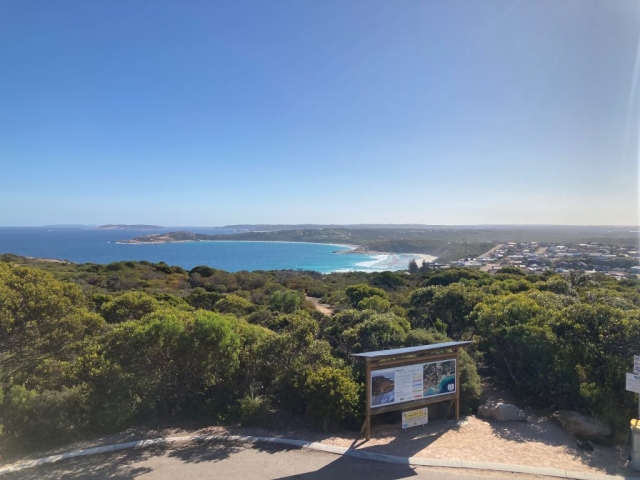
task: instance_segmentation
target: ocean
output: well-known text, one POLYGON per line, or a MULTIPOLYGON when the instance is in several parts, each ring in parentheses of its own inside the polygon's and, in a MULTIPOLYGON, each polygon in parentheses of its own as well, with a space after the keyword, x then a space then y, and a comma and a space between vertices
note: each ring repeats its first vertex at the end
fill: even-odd
MULTIPOLYGON (((175 231, 175 228, 159 231, 113 230, 61 227, 0 227, 0 253, 10 253, 25 256, 66 260, 76 263, 91 263, 106 264, 117 261, 142 260, 153 262, 163 262, 189 269, 199 265, 204 265, 232 272, 243 270, 251 271, 256 270, 301 269, 327 273, 339 271, 364 271, 369 272, 406 269, 412 256, 403 254, 382 255, 338 254, 333 252, 350 250, 348 246, 338 245, 284 242, 255 242, 233 241, 193 242, 158 244, 119 244, 115 242, 164 231, 175 231)), ((189 231, 210 234, 229 234, 231 230, 189 227, 189 231)), ((179 230, 188 230, 183 226, 179 230)))

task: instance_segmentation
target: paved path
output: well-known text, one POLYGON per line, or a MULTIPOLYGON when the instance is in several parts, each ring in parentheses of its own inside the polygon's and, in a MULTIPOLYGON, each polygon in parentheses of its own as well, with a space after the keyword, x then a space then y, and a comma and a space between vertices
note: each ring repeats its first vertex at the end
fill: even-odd
POLYGON ((10 474, 3 477, 11 480, 62 479, 132 479, 136 478, 165 480, 174 479, 222 479, 261 480, 268 479, 291 480, 295 479, 306 480, 318 479, 337 480, 392 480, 409 478, 417 480, 528 480, 543 478, 534 476, 470 471, 388 464, 335 455, 327 453, 270 445, 231 443, 180 444, 172 447, 158 447, 125 451, 78 458, 10 474))

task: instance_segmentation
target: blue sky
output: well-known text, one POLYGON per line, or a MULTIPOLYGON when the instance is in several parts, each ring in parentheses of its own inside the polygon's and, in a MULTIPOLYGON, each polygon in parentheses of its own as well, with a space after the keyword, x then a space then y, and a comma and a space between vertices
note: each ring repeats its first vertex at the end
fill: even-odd
POLYGON ((423 0, 89 1, 3 0, 0 11, 0 225, 36 225, 58 223, 149 223, 167 225, 220 225, 232 223, 392 223, 471 224, 495 223, 638 224, 638 171, 640 3, 635 0, 423 0))

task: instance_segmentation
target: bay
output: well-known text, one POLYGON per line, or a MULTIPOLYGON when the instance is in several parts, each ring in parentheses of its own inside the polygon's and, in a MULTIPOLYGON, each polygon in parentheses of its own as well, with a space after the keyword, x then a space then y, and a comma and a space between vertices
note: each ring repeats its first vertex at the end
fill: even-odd
MULTIPOLYGON (((198 265, 205 265, 232 272, 239 271, 294 269, 312 270, 324 273, 339 271, 377 271, 406 269, 411 255, 395 254, 391 255, 337 254, 333 252, 350 250, 349 246, 324 244, 281 242, 214 241, 155 244, 120 244, 116 242, 154 233, 175 231, 176 227, 163 230, 105 230, 86 228, 46 227, 0 227, 0 252, 32 257, 66 260, 77 263, 91 263, 106 264, 117 261, 142 260, 161 262, 190 269, 198 265)), ((208 234, 229 234, 232 230, 196 227, 182 227, 179 229, 208 234)))

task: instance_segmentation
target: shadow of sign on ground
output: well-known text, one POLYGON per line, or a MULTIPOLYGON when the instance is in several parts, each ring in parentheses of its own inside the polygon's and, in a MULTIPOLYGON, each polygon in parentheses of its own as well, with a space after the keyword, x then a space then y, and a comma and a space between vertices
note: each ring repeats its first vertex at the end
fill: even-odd
MULTIPOLYGON (((367 478, 367 480, 393 480, 413 477, 417 475, 415 468, 407 463, 392 463, 373 462, 373 469, 371 460, 360 459, 347 456, 338 456, 333 462, 318 469, 304 474, 279 478, 278 480, 309 479, 340 479, 367 478)), ((438 439, 443 433, 460 428, 454 420, 437 420, 435 428, 426 431, 419 427, 415 427, 395 437, 391 442, 384 445, 374 443, 370 440, 362 439, 354 441, 350 448, 366 453, 379 454, 384 453, 404 457, 412 457, 438 439)))

